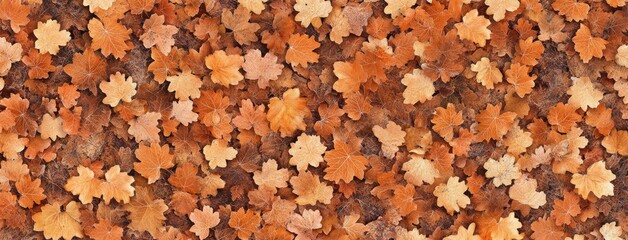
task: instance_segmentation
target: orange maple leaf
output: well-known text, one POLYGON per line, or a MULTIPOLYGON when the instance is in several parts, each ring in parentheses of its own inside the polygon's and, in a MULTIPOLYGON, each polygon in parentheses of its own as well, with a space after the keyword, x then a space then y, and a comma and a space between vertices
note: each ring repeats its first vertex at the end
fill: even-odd
POLYGON ((261 221, 260 214, 252 210, 244 210, 244 208, 240 208, 237 212, 231 212, 230 218, 228 224, 232 229, 234 229, 237 235, 241 239, 249 239, 253 234, 257 232, 261 221))
POLYGON ((293 34, 288 41, 289 47, 286 53, 285 60, 293 66, 301 65, 303 67, 307 67, 308 63, 313 63, 318 62, 319 55, 313 51, 321 45, 314 38, 304 34, 293 34))
POLYGON ((589 28, 585 24, 581 24, 573 39, 575 51, 579 53, 581 59, 584 63, 588 63, 593 57, 600 58, 603 56, 603 52, 606 48, 607 41, 601 38, 597 37, 593 37, 589 28))
POLYGON ((117 22, 117 19, 113 18, 105 18, 102 22, 95 18, 94 18, 88 23, 89 34, 93 40, 92 46, 96 49, 100 49, 102 54, 106 57, 112 54, 115 58, 119 59, 123 58, 128 50, 132 49, 132 45, 129 41, 131 30, 126 28, 125 26, 117 22))
POLYGON ((346 183, 352 182, 353 178, 363 179, 366 166, 369 164, 367 159, 360 153, 361 141, 356 141, 356 140, 346 143, 340 140, 334 140, 334 149, 326 152, 324 158, 328 165, 326 169, 324 179, 338 183, 342 180, 346 183))
POLYGON ((297 88, 287 90, 283 94, 283 98, 281 99, 274 97, 270 99, 269 108, 267 115, 267 118, 270 123, 270 127, 273 131, 281 133, 281 136, 287 136, 293 134, 296 129, 305 130, 306 125, 304 121, 305 117, 310 115, 310 112, 306 104, 306 98, 300 98, 300 90, 297 88))
POLYGON ((495 106, 491 104, 488 104, 486 109, 482 110, 477 116, 476 114, 476 119, 478 122, 477 128, 478 132, 477 136, 479 140, 488 142, 492 139, 498 140, 507 133, 510 128, 516 117, 516 114, 512 112, 505 112, 500 114, 501 108, 502 107, 501 103, 495 106))
POLYGON ((170 154, 170 149, 167 144, 160 147, 158 143, 151 143, 150 147, 143 144, 138 145, 140 146, 135 151, 135 155, 140 162, 138 163, 134 163, 134 170, 144 177, 148 179, 148 184, 154 183, 158 179, 160 178, 160 170, 172 168, 174 165, 173 161, 174 155, 170 154))

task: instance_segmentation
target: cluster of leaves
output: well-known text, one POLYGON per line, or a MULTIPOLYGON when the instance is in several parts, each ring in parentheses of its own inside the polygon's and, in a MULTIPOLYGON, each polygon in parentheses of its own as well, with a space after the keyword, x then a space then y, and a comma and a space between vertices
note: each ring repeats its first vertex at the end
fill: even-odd
POLYGON ((626 213, 628 158, 628 60, 626 0, 387 0, 381 1, 309 0, 0 0, 0 238, 93 239, 414 239, 624 239, 628 224, 626 213))

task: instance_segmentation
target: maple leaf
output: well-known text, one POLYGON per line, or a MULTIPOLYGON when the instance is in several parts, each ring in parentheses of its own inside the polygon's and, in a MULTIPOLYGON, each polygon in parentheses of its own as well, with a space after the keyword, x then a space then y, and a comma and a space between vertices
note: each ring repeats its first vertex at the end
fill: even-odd
POLYGON ((509 131, 505 138, 503 142, 508 148, 507 151, 515 156, 526 152, 527 148, 533 144, 533 140, 530 132, 526 132, 519 127, 515 123, 509 131))
POLYGON ((429 77, 424 74, 422 70, 418 69, 414 69, 412 73, 406 73, 401 81, 401 83, 406 86, 406 88, 403 93, 404 100, 403 104, 409 104, 413 105, 419 102, 423 103, 432 98, 435 92, 433 81, 429 77))
POLYGON ((307 170, 308 165, 315 167, 318 167, 320 162, 323 162, 323 158, 322 155, 326 152, 327 147, 322 144, 319 136, 315 135, 308 135, 304 133, 298 137, 296 142, 290 144, 291 147, 288 151, 291 156, 289 164, 296 167, 299 172, 307 170))
POLYGON ((549 123, 556 126, 558 131, 564 133, 568 132, 571 128, 576 126, 576 123, 582 120, 581 116, 576 112, 576 108, 570 104, 559 103, 552 108, 551 108, 549 113, 547 117, 549 123))
POLYGON ((81 54, 77 53, 73 55, 72 63, 63 67, 64 72, 72 78, 72 84, 76 85, 79 90, 89 89, 95 96, 97 93, 97 89, 96 85, 106 79, 106 62, 91 49, 87 49, 81 54))
POLYGON ((304 67, 308 67, 308 63, 314 63, 318 62, 319 55, 313 50, 320 47, 320 43, 315 40, 313 36, 308 38, 308 35, 302 34, 292 34, 288 40, 289 47, 286 53, 285 58, 286 62, 290 63, 294 67, 300 65, 304 67))
POLYGON ((6 41, 5 37, 1 37, 0 40, 0 76, 4 76, 8 74, 9 70, 11 69, 12 63, 20 61, 22 58, 22 46, 20 43, 12 44, 6 41))
POLYGON ((169 83, 168 90, 170 92, 175 92, 175 97, 179 100, 184 100, 195 99, 200 97, 200 87, 202 86, 202 82, 200 78, 195 75, 191 73, 192 72, 188 70, 178 74, 174 76, 167 77, 166 79, 169 83))
POLYGON ((384 13, 389 14, 390 14, 393 19, 397 18, 400 14, 401 15, 417 3, 417 1, 415 0, 384 0, 387 4, 385 8, 384 9, 384 13))
POLYGON ((107 104, 113 107, 117 106, 120 101, 129 102, 133 101, 131 99, 136 93, 136 89, 137 85, 130 76, 125 80, 125 75, 119 72, 115 74, 110 75, 110 82, 101 82, 99 86, 101 90, 105 93, 106 97, 103 99, 103 103, 107 104))
POLYGON ((261 136, 265 136, 270 130, 268 123, 266 119, 265 107, 263 104, 255 107, 250 99, 246 99, 241 101, 241 106, 239 109, 240 115, 235 117, 233 120, 234 125, 240 129, 248 130, 252 128, 257 135, 261 136))
POLYGON ((333 85, 333 89, 338 92, 343 94, 343 96, 349 95, 351 93, 358 93, 360 89, 360 86, 368 80, 368 76, 360 63, 353 61, 355 62, 335 62, 333 65, 334 71, 333 69, 334 74, 338 79, 333 85))
POLYGON ((237 235, 241 239, 249 239, 253 234, 257 232, 261 221, 261 218, 258 213, 252 210, 245 210, 244 208, 240 208, 237 212, 231 212, 230 218, 228 224, 232 229, 234 229, 237 235))
POLYGON ((599 230, 600 233, 604 239, 614 239, 621 240, 622 233, 622 229, 620 225, 618 227, 616 222, 610 222, 612 223, 607 223, 602 226, 599 230))
POLYGON ((497 22, 503 19, 504 19, 506 11, 511 12, 512 12, 518 9, 520 4, 518 0, 508 0, 504 1, 498 0, 485 0, 485 5, 489 6, 487 10, 486 9, 486 14, 493 15, 493 19, 497 22))
POLYGON ((362 114, 370 112, 372 107, 369 99, 362 95, 358 92, 352 94, 350 94, 346 100, 345 98, 345 104, 343 108, 346 112, 349 118, 353 120, 360 120, 362 114))
POLYGON ((281 74, 284 67, 282 64, 277 63, 278 58, 270 52, 266 53, 262 58, 261 50, 255 49, 247 52, 247 53, 244 57, 245 62, 241 65, 246 74, 245 76, 247 79, 258 80, 258 86, 264 90, 268 85, 270 80, 277 80, 281 74))
POLYGON ((557 43, 565 41, 567 38, 567 34, 561 31, 564 29, 565 25, 563 18, 557 15, 550 11, 545 14, 545 17, 541 17, 541 18, 538 24, 540 30, 540 34, 538 35, 538 39, 542 41, 546 41, 551 39, 553 41, 557 43))
POLYGON ((369 229, 365 224, 360 223, 356 222, 360 219, 360 215, 356 214, 352 214, 345 217, 343 221, 342 228, 346 233, 348 237, 348 239, 352 240, 356 240, 361 238, 369 229))
POLYGON ((46 23, 38 22, 37 27, 33 32, 37 40, 35 42, 35 47, 42 53, 49 53, 53 55, 57 54, 59 50, 60 46, 65 46, 71 40, 70 33, 65 30, 60 30, 60 24, 55 20, 49 19, 46 23))
MULTIPOLYGON (((119 59, 123 58, 128 50, 132 49, 132 45, 129 41, 131 30, 126 28, 125 26, 117 22, 117 19, 113 18, 105 18, 102 22, 95 18, 94 18, 88 23, 89 34, 92 39, 92 45, 94 49, 100 49, 102 54, 106 57, 112 54, 115 58, 119 59)), ((104 3, 108 1, 100 1, 104 3)))
POLYGON ((437 197, 437 205, 440 207, 444 207, 451 216, 455 212, 459 212, 461 207, 464 208, 470 203, 469 197, 464 194, 468 189, 464 181, 458 182, 460 177, 451 177, 447 180, 447 184, 443 183, 435 187, 433 194, 437 197))
POLYGON ((483 16, 479 16, 477 10, 473 9, 465 14, 462 23, 457 23, 454 25, 458 31, 458 36, 463 40, 469 40, 477 44, 478 46, 483 47, 485 46, 487 40, 491 39, 491 32, 488 28, 490 21, 483 16))
POLYGON ((56 141, 58 137, 63 138, 67 136, 67 133, 63 130, 62 125, 62 119, 58 117, 54 118, 49 114, 47 113, 43 116, 41 124, 38 129, 38 132, 40 132, 42 138, 46 139, 47 138, 51 139, 52 141, 56 141))
POLYGON ((261 171, 255 171, 253 175, 253 179, 256 185, 260 187, 265 187, 271 189, 275 192, 277 188, 283 188, 288 186, 287 183, 290 177, 290 172, 286 169, 278 169, 278 164, 273 158, 263 163, 261 171))
POLYGON ((322 25, 321 18, 327 17, 332 10, 332 5, 330 1, 318 0, 297 0, 294 5, 294 9, 298 12, 295 17, 294 16, 295 21, 300 21, 302 26, 306 28, 311 24, 316 28, 318 28, 322 25))
POLYGON ((99 9, 103 10, 107 10, 112 6, 115 1, 116 0, 83 0, 83 6, 89 6, 89 11, 93 13, 97 10, 99 9))
POLYGON ((340 45, 343 41, 343 37, 348 37, 350 34, 350 24, 349 20, 343 13, 343 9, 339 8, 333 8, 331 12, 326 19, 325 22, 329 24, 332 28, 329 36, 332 41, 340 45))
POLYGON ((295 88, 284 91, 282 100, 276 97, 271 98, 269 104, 269 109, 267 115, 267 120, 269 121, 271 130, 275 132, 280 132, 282 137, 292 135, 296 129, 305 130, 306 125, 304 121, 305 117, 310 115, 310 111, 307 107, 305 98, 300 98, 300 91, 298 88, 295 88))
POLYGON ((389 121, 386 126, 386 128, 383 128, 377 125, 372 128, 374 134, 382 144, 382 151, 385 157, 392 159, 397 151, 399 151, 399 146, 403 145, 405 141, 406 132, 401 129, 402 128, 393 121, 389 121))
POLYGON ((577 190, 578 194, 582 196, 586 200, 591 192, 597 197, 600 198, 604 196, 614 196, 614 185, 610 182, 616 178, 612 171, 605 169, 605 161, 599 161, 592 164, 587 170, 586 174, 575 173, 572 177, 571 182, 577 190))
POLYGON ((324 169, 325 173, 324 179, 338 183, 342 180, 346 183, 348 183, 352 181, 354 177, 359 179, 363 179, 365 169, 368 164, 368 160, 360 153, 361 146, 360 141, 354 141, 347 143, 340 140, 334 140, 334 149, 326 152, 324 158, 324 159, 327 164, 327 168, 324 169))
POLYGON ((482 111, 477 115, 476 114, 476 119, 478 122, 477 128, 478 132, 478 140, 487 141, 487 142, 493 139, 498 140, 507 133, 510 128, 516 117, 516 114, 512 112, 505 112, 500 114, 501 103, 495 106, 491 104, 487 104, 487 108, 482 111))
POLYGON ((135 137, 135 141, 139 143, 140 141, 157 142, 160 138, 159 133, 161 130, 157 127, 158 121, 161 117, 161 114, 156 112, 148 112, 130 121, 129 124, 128 133, 135 137))
POLYGON ((96 178, 94 172, 89 168, 82 166, 77 167, 78 176, 74 176, 69 178, 64 188, 68 191, 75 195, 78 195, 81 203, 86 204, 91 203, 94 197, 98 198, 102 195, 102 191, 101 186, 102 181, 100 179, 96 178))
POLYGON ((533 234, 531 236, 532 239, 546 240, 557 239, 563 239, 565 232, 561 231, 563 229, 556 226, 551 218, 544 219, 539 217, 538 220, 533 222, 531 225, 531 229, 533 230, 533 234))
POLYGON ((206 177, 201 180, 201 186, 202 184, 201 192, 201 196, 206 197, 210 195, 213 196, 217 195, 217 190, 220 189, 224 188, 226 183, 225 181, 221 179, 220 175, 214 174, 208 174, 206 177))
POLYGON ((417 209, 418 207, 416 203, 414 203, 414 195, 416 194, 415 190, 415 186, 411 184, 406 184, 406 186, 398 185, 395 187, 392 199, 391 200, 391 205, 395 206, 401 216, 407 216, 417 209))
POLYGON ((13 181, 15 182, 19 180, 24 176, 29 175, 29 170, 27 165, 23 163, 22 159, 11 159, 0 162, 1 166, 0 171, 0 177, 4 182, 9 181, 13 181))
POLYGON ((219 167, 223 168, 227 166, 227 160, 233 160, 236 156, 238 151, 232 147, 228 147, 227 142, 223 140, 218 139, 214 139, 210 145, 206 145, 203 149, 203 153, 207 161, 209 161, 209 167, 212 169, 219 167))
POLYGON ((151 57, 154 61, 148 66, 148 71, 152 72, 154 76, 155 81, 161 84, 165 81, 168 76, 172 76, 174 73, 178 73, 177 70, 182 59, 182 52, 175 46, 171 52, 167 54, 164 54, 156 48, 151 48, 151 57))
POLYGON ((147 231, 154 237, 160 233, 160 228, 162 228, 166 218, 163 214, 168 208, 163 199, 155 199, 146 187, 137 186, 136 189, 136 194, 129 203, 124 205, 124 209, 130 212, 129 218, 130 220, 129 228, 140 232, 147 231))
POLYGON ((539 59, 541 58, 544 51, 545 50, 542 42, 538 41, 533 41, 533 37, 529 37, 525 40, 519 40, 519 46, 518 44, 517 54, 514 60, 515 62, 530 66, 533 66, 537 64, 539 59))
POLYGON ((491 158, 483 165, 487 171, 485 175, 488 178, 493 178, 493 182, 496 187, 503 185, 508 186, 512 184, 512 180, 515 180, 521 177, 521 173, 518 166, 515 163, 515 158, 507 154, 506 154, 497 161, 491 158))
POLYGON ((585 111, 587 111, 588 107, 595 108, 599 105, 599 101, 603 99, 603 92, 602 92, 595 88, 591 80, 587 77, 575 78, 577 77, 572 77, 573 84, 567 92, 571 96, 568 101, 569 104, 580 108, 585 111))
POLYGON ((6 159, 18 159, 19 153, 23 151, 28 140, 24 138, 19 138, 17 133, 13 133, 5 132, 0 132, 0 150, 6 159))
POLYGON ((234 55, 227 55, 225 51, 221 50, 213 53, 205 58, 205 63, 208 68, 212 70, 211 77, 212 82, 228 87, 231 85, 237 85, 244 77, 239 71, 243 63, 244 59, 242 56, 234 55))
POLYGON ((568 21, 574 21, 578 22, 587 18, 590 8, 588 4, 579 2, 576 0, 558 0, 553 2, 551 6, 555 10, 557 10, 560 15, 564 15, 568 21))
POLYGON ((606 48, 607 41, 601 38, 597 37, 593 37, 589 28, 585 24, 580 24, 580 27, 573 38, 574 46, 575 51, 579 53, 580 58, 584 63, 588 63, 593 57, 600 58, 603 56, 603 52, 606 48))
POLYGON ((476 63, 471 65, 470 70, 471 70, 477 73, 476 80, 488 89, 493 89, 495 84, 501 82, 503 77, 502 73, 500 71, 498 67, 497 69, 496 63, 492 62, 487 58, 483 57, 476 63))
POLYGON ((195 209, 191 214, 190 212, 189 218, 194 224, 190 229, 191 233, 192 232, 201 239, 206 239, 209 235, 209 229, 213 228, 219 224, 220 220, 218 212, 214 212, 212 207, 207 206, 203 206, 203 210, 195 209))
POLYGON ((451 235, 444 238, 443 240, 482 240, 482 239, 479 235, 475 235, 474 233, 476 225, 472 222, 466 229, 463 225, 459 227, 456 235, 451 235))
MULTIPOLYGON (((41 54, 36 49, 32 48, 27 55, 22 58, 22 62, 28 66, 31 67, 27 75, 31 78, 40 79, 44 79, 49 77, 49 72, 54 72, 57 68, 50 63, 52 63, 52 59, 51 55, 47 53, 41 54)), ((4 53, 9 56, 12 56, 12 61, 19 56, 13 55, 8 53, 4 53)), ((4 67, 0 67, 0 73, 4 73, 3 72, 5 64, 0 64, 4 67)), ((17 50, 15 45, 10 49, 13 50, 13 49, 17 50)), ((0 40, 0 45, 3 45, 2 40, 0 40)), ((1 49, 6 49, 4 46, 0 48, 1 49)), ((7 52, 12 52, 11 50, 7 52)), ((20 50, 21 53, 21 47, 20 50)))
POLYGON ((414 184, 416 186, 420 186, 424 183, 433 184, 435 179, 441 176, 435 166, 434 162, 428 160, 421 157, 417 157, 413 156, 410 160, 402 165, 402 170, 407 172, 404 175, 404 179, 410 183, 414 184))
POLYGON ((0 2, 0 20, 6 20, 10 21, 10 25, 11 29, 14 33, 18 33, 21 31, 21 27, 27 25, 31 20, 28 18, 31 8, 29 5, 22 4, 22 0, 4 0, 0 2))
POLYGON ((515 216, 514 212, 510 212, 506 218, 501 217, 490 233, 491 239, 512 239, 516 240, 523 239, 524 234, 519 234, 518 229, 522 227, 521 222, 515 216))
POLYGON ((168 55, 172 49, 172 47, 175 43, 174 37, 172 36, 178 32, 178 28, 174 26, 170 25, 164 25, 165 19, 163 15, 153 14, 146 20, 143 25, 144 33, 138 38, 142 41, 145 48, 150 48, 154 46, 164 54, 168 55))
POLYGON ((114 225, 109 221, 104 219, 100 219, 99 222, 90 227, 85 230, 85 234, 91 238, 97 240, 121 240, 123 235, 123 228, 114 225))
POLYGON ((293 213, 290 215, 288 225, 287 223, 286 229, 291 232, 297 234, 296 239, 306 239, 311 237, 313 230, 322 228, 322 220, 323 218, 319 210, 312 210, 306 209, 301 214, 293 213))
POLYGON ((625 104, 628 104, 628 80, 623 80, 619 79, 621 80, 617 80, 613 86, 614 89, 618 92, 618 96, 622 97, 625 104))
POLYGON ((627 44, 623 44, 617 48, 617 53, 615 56, 615 61, 617 64, 628 68, 628 46, 627 44))
POLYGON ((556 221, 556 225, 569 225, 573 222, 576 222, 572 219, 581 213, 581 209, 579 205, 579 198, 576 194, 567 191, 563 191, 563 199, 555 199, 554 202, 553 209, 551 215, 556 221))
POLYGON ((525 177, 521 177, 523 178, 516 179, 514 183, 509 190, 509 194, 510 198, 528 206, 534 209, 538 209, 541 205, 542 206, 546 204, 546 194, 543 192, 536 192, 537 184, 536 179, 532 179, 525 177))
MULTIPOLYGON (((600 104, 596 108, 590 109, 586 112, 586 123, 591 126, 595 128, 598 132, 605 136, 609 135, 615 126, 615 124, 612 118, 612 109, 607 108, 604 104, 600 104)), ((628 149, 626 153, 628 154, 628 149)))
POLYGON ((528 66, 522 65, 518 63, 514 63, 510 65, 510 69, 506 71, 506 80, 514 86, 515 91, 519 97, 523 97, 527 94, 532 92, 533 88, 535 84, 534 80, 538 77, 535 75, 531 75, 533 76, 528 75, 530 69, 528 66))
POLYGON ((434 124, 431 129, 438 133, 447 141, 453 140, 454 132, 453 134, 454 127, 461 125, 464 122, 462 116, 462 111, 456 113, 456 109, 454 105, 448 102, 447 108, 437 107, 431 121, 434 124))
POLYGON ((228 9, 223 9, 221 17, 224 26, 228 29, 233 30, 233 36, 238 43, 242 45, 248 45, 252 42, 258 41, 258 37, 256 36, 256 32, 260 29, 260 25, 256 23, 250 23, 249 21, 251 17, 250 11, 243 6, 238 6, 232 14, 228 9))
POLYGON ((190 162, 187 162, 177 168, 176 172, 168 177, 168 182, 173 186, 179 189, 188 193, 195 194, 199 193, 201 189, 201 184, 202 178, 197 175, 198 171, 198 167, 190 162))
POLYGON ((47 196, 43 194, 44 190, 41 187, 41 179, 37 178, 32 181, 30 175, 27 175, 20 178, 15 184, 18 193, 20 193, 20 197, 18 202, 21 207, 28 208, 32 208, 36 204, 40 204, 47 196))
POLYGON ((324 204, 329 204, 333 195, 333 187, 325 185, 327 184, 321 181, 317 175, 314 175, 310 172, 300 172, 298 176, 294 176, 290 179, 290 183, 293 188, 292 192, 298 196, 295 200, 296 203, 300 205, 316 205, 317 202, 320 202, 324 204))
POLYGON ((624 156, 628 156, 628 144, 626 144, 628 141, 628 131, 619 130, 613 129, 608 136, 604 137, 601 143, 604 147, 608 153, 615 154, 619 154, 624 156))
POLYGON ((173 102, 172 110, 170 118, 171 117, 173 117, 183 125, 186 126, 193 122, 196 122, 198 118, 198 114, 194 112, 193 111, 193 103, 194 102, 185 100, 186 101, 181 101, 173 102))
POLYGON ((127 0, 130 11, 133 14, 140 14, 144 12, 149 12, 154 8, 156 0, 127 0))
POLYGON ((72 201, 64 206, 64 211, 61 210, 61 205, 57 203, 48 204, 41 207, 41 211, 31 215, 34 222, 33 230, 43 232, 44 237, 47 239, 52 239, 57 240, 61 238, 67 239, 71 239, 75 237, 79 238, 83 237, 82 229, 79 220, 81 214, 79 211, 80 205, 76 202, 72 201))
POLYGON ((105 174, 106 181, 102 183, 100 187, 102 192, 103 199, 107 205, 111 201, 109 200, 114 199, 120 203, 129 203, 130 197, 134 196, 134 192, 135 188, 131 184, 135 181, 133 177, 129 176, 127 172, 120 172, 120 165, 115 165, 108 170, 105 174))

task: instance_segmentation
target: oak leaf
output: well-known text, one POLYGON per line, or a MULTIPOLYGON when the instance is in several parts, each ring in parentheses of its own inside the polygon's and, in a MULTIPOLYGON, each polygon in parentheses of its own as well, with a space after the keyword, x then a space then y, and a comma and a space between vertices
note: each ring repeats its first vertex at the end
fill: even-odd
POLYGON ((342 180, 346 183, 348 183, 352 181, 354 177, 359 179, 363 179, 366 166, 369 164, 367 159, 360 152, 361 145, 359 141, 346 143, 340 140, 334 140, 334 149, 326 152, 324 158, 328 168, 325 168, 325 173, 324 179, 338 183, 342 180))
POLYGON ((300 90, 296 88, 286 90, 283 94, 283 98, 281 99, 274 97, 270 99, 269 108, 267 115, 267 119, 270 123, 270 128, 275 132, 280 132, 282 137, 292 135, 296 129, 305 130, 306 125, 304 121, 305 117, 310 115, 310 112, 306 104, 306 98, 300 98, 300 90))
POLYGON ((118 72, 115 74, 110 75, 110 82, 104 82, 106 81, 101 82, 99 86, 101 90, 105 93, 106 97, 103 99, 103 103, 110 105, 112 108, 118 105, 120 101, 126 102, 130 102, 133 100, 131 98, 137 93, 136 89, 137 85, 130 76, 125 80, 125 75, 118 72))
POLYGON ((217 166, 223 168, 227 166, 227 160, 232 160, 237 156, 238 151, 232 147, 228 146, 226 141, 217 139, 214 139, 210 145, 206 145, 203 149, 203 153, 207 161, 209 161, 209 167, 212 169, 216 169, 217 166))
POLYGON ((580 58, 584 63, 588 63, 593 57, 600 58, 603 56, 603 52, 606 48, 607 41, 601 38, 597 37, 593 37, 589 28, 585 24, 580 24, 580 27, 573 38, 574 46, 575 51, 579 53, 580 58))
POLYGON ((75 237, 81 238, 83 237, 82 228, 79 221, 81 214, 79 211, 80 205, 76 202, 72 201, 65 205, 63 210, 61 210, 61 205, 57 203, 48 204, 41 207, 41 211, 31 215, 34 222, 33 230, 43 232, 44 237, 47 239, 52 239, 57 240, 61 238, 67 239, 71 239, 75 237))
POLYGON ((180 73, 175 76, 170 76, 165 79, 169 82, 168 91, 171 92, 175 92, 175 97, 179 100, 184 100, 195 99, 200 97, 200 87, 202 86, 202 82, 200 78, 192 73, 188 70, 180 73))
POLYGON ((451 216, 455 212, 459 212, 461 207, 464 208, 470 203, 469 197, 464 194, 468 189, 464 181, 458 182, 460 177, 450 177, 447 182, 439 185, 435 188, 433 193, 437 198, 437 205, 440 207, 444 207, 451 216))
MULTIPOLYGON (((219 50, 210 55, 205 58, 205 63, 208 68, 213 71, 211 73, 211 78, 212 82, 228 87, 231 85, 237 85, 244 77, 239 71, 243 63, 244 59, 242 56, 234 55, 227 55, 225 51, 219 50)), ((268 70, 265 69, 261 71, 268 70)))
POLYGON ((612 171, 605 169, 605 161, 598 161, 591 165, 587 170, 586 174, 575 173, 572 177, 571 182, 575 187, 579 195, 580 195, 586 200, 591 192, 598 198, 605 196, 614 196, 614 185, 610 182, 616 178, 612 171))
POLYGON ((377 125, 372 128, 373 134, 375 135, 382 145, 382 151, 385 157, 392 159, 399 150, 399 146, 403 145, 405 141, 406 132, 402 130, 402 128, 393 121, 389 121, 386 126, 386 128, 383 128, 377 125))
POLYGON ((492 62, 487 58, 483 57, 476 63, 471 65, 470 71, 471 70, 477 73, 476 80, 488 89, 493 89, 495 84, 501 82, 503 78, 501 71, 497 68, 496 63, 492 62))
POLYGON ((407 87, 402 94, 404 99, 404 104, 409 104, 413 105, 419 102, 423 103, 432 98, 435 92, 433 81, 429 77, 424 74, 422 70, 418 69, 414 69, 412 73, 406 73, 401 81, 401 83, 407 87))
POLYGON ((214 212, 212 207, 207 206, 203 206, 203 210, 195 209, 191 214, 190 212, 189 218, 194 224, 190 229, 191 233, 192 232, 201 239, 206 239, 209 235, 209 229, 213 228, 213 227, 217 226, 220 221, 219 214, 218 212, 214 212))
POLYGON ((491 39, 491 32, 488 28, 490 21, 482 16, 478 16, 478 10, 474 9, 465 14, 463 18, 463 22, 457 23, 454 25, 458 31, 458 36, 463 40, 469 40, 477 44, 478 46, 483 47, 485 46, 487 40, 491 39))
POLYGON ((112 55, 117 59, 123 58, 128 50, 132 49, 132 44, 129 42, 131 30, 126 28, 125 26, 117 22, 117 19, 113 18, 105 18, 102 22, 95 18, 94 18, 88 23, 89 34, 92 38, 92 46, 95 50, 100 49, 102 54, 106 57, 112 55))
POLYGON ((569 104, 581 108, 584 112, 590 107, 595 108, 599 105, 599 101, 603 99, 603 92, 595 88, 591 80, 587 77, 575 78, 577 77, 572 77, 573 85, 567 90, 567 94, 571 96, 568 101, 569 104))
POLYGON ((42 53, 49 53, 53 55, 57 54, 59 50, 60 46, 65 46, 71 40, 70 33, 65 30, 60 30, 61 26, 56 20, 49 19, 46 23, 38 22, 37 27, 33 32, 37 40, 35 42, 35 47, 42 53))
POLYGON ((257 232, 261 221, 261 218, 258 213, 252 210, 245 210, 244 208, 240 208, 235 212, 231 212, 230 218, 228 224, 231 228, 235 230, 237 236, 241 239, 249 239, 253 234, 257 232))
POLYGON ((318 28, 322 25, 321 18, 327 17, 332 10, 332 5, 330 1, 318 0, 296 0, 296 3, 294 4, 294 8, 298 13, 294 16, 295 21, 300 21, 302 26, 306 28, 311 24, 316 28, 318 28))
MULTIPOLYGON (((319 55, 313 50, 320 47, 320 43, 315 40, 313 36, 308 38, 308 35, 302 34, 292 34, 288 40, 289 46, 284 59, 294 67, 299 65, 303 67, 307 67, 309 63, 314 63, 318 62, 319 55)), ((319 0, 313 0, 316 1, 321 1, 319 0)))
POLYGON ((170 25, 165 25, 165 16, 156 14, 152 14, 149 19, 146 20, 143 25, 144 32, 139 38, 143 43, 144 47, 149 48, 156 46, 163 54, 168 55, 172 49, 172 47, 175 43, 175 38, 174 40, 173 35, 179 31, 177 27, 170 25))

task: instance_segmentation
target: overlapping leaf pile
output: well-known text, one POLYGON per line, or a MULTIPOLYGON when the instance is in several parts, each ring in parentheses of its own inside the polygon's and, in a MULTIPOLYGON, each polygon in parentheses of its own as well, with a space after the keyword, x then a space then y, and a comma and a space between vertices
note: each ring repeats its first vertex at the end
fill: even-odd
POLYGON ((0 239, 293 239, 500 239, 624 239, 628 230, 626 176, 628 169, 628 60, 626 0, 367 0, 363 1, 323 0, 0 0, 0 239))

